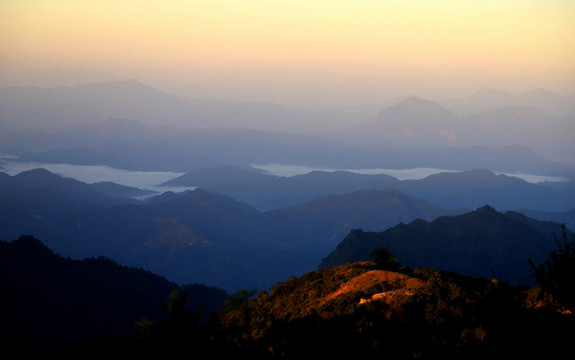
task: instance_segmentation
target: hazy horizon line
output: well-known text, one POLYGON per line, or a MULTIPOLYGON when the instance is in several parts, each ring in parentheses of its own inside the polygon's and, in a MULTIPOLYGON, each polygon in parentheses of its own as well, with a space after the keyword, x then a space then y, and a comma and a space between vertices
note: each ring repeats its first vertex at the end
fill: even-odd
MULTIPOLYGON (((354 101, 344 104, 334 104, 328 105, 324 102, 315 106, 310 104, 294 103, 287 101, 259 100, 255 98, 249 99, 242 99, 231 97, 198 97, 193 95, 191 89, 179 91, 173 87, 166 86, 132 76, 121 77, 110 71, 103 70, 63 69, 49 69, 42 71, 14 77, 4 77, 0 79, 0 88, 4 89, 13 88, 24 88, 29 87, 47 89, 72 88, 99 84, 135 81, 149 87, 167 94, 190 100, 197 100, 251 104, 249 103, 279 105, 287 107, 321 111, 322 110, 335 110, 374 105, 385 105, 399 102, 410 97, 414 97, 438 102, 453 99, 468 99, 479 92, 488 90, 497 93, 506 93, 515 97, 539 91, 545 91, 564 98, 575 97, 575 93, 562 93, 542 86, 530 87, 530 90, 516 91, 488 86, 479 86, 465 94, 459 92, 449 95, 434 97, 427 96, 414 92, 410 92, 383 97, 379 100, 354 101), (23 77, 34 77, 42 74, 59 73, 57 72, 84 74, 106 74, 115 78, 107 79, 92 79, 81 81, 60 80, 60 83, 44 84, 40 81, 18 81, 23 77), (1 85, 6 83, 10 85, 1 85)), ((187 87, 179 87, 183 89, 187 87)))

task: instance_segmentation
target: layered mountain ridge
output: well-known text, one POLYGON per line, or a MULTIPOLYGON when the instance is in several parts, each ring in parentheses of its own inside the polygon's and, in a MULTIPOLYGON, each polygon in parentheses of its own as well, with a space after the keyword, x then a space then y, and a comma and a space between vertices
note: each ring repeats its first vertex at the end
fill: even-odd
POLYGON ((532 259, 536 263, 541 262, 548 253, 552 251, 555 245, 553 237, 562 235, 561 224, 534 220, 516 212, 508 212, 502 213, 489 206, 483 206, 474 211, 459 215, 439 217, 430 222, 420 219, 415 220, 407 224, 400 224, 381 232, 365 232, 357 229, 348 234, 330 255, 323 260, 320 267, 328 267, 350 262, 370 260, 371 252, 377 248, 387 248, 406 266, 418 266, 447 271, 453 271, 466 275, 485 278, 500 277, 514 284, 529 283, 532 279, 527 260, 532 259))
MULTIPOLYGON (((233 197, 201 188, 178 194, 168 192, 144 201, 131 200, 127 203, 105 206, 98 204, 82 207, 62 207, 62 196, 51 196, 52 192, 39 180, 35 182, 38 186, 23 187, 18 192, 9 187, 0 192, 0 210, 4 215, 0 221, 4 241, 16 238, 21 234, 30 234, 38 237, 60 254, 77 258, 92 256, 107 256, 126 265, 143 267, 178 283, 203 282, 232 292, 238 287, 266 289, 280 279, 306 272, 316 268, 320 262, 350 230, 360 228, 366 231, 383 231, 400 223, 409 223, 417 219, 433 220, 440 216, 462 214, 469 211, 462 207, 446 207, 414 197, 397 187, 365 188, 365 179, 354 185, 347 184, 345 190, 338 194, 318 193, 311 200, 292 206, 263 211, 233 197), (34 196, 35 202, 27 201, 23 194, 42 193, 46 201, 41 203, 47 211, 39 211, 37 204, 43 199, 34 196)), ((48 174, 44 171, 33 171, 28 174, 3 177, 3 182, 40 174, 39 178, 66 184, 65 178, 48 174)), ((314 186, 330 182, 330 175, 361 179, 359 174, 320 173, 309 174, 318 180, 314 186)), ((463 175, 461 183, 484 190, 489 188, 484 179, 474 182, 464 177, 474 177, 473 172, 463 175)), ((457 199, 456 185, 447 185, 443 179, 425 186, 436 186, 424 190, 440 193, 438 186, 450 188, 457 199)), ((83 196, 81 192, 70 192, 70 202, 83 196)), ((496 182, 495 193, 510 192, 496 182)), ((479 171, 484 177, 500 179, 492 173, 479 171)), ((90 186, 83 184, 86 191, 94 191, 90 186)), ((518 186, 511 180, 511 188, 518 186)))

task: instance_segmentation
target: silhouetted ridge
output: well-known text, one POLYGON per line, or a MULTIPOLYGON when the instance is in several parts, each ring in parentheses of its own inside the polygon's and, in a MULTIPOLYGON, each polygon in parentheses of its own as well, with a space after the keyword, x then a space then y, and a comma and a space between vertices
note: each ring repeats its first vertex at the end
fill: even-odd
MULTIPOLYGON (((123 266, 104 257, 75 260, 57 255, 39 240, 30 236, 22 236, 11 242, 0 242, 0 284, 2 291, 0 298, 0 316, 2 323, 0 343, 6 352, 17 351, 21 354, 39 354, 62 349, 76 342, 120 337, 131 338, 136 334, 136 322, 144 318, 150 321, 167 320, 169 296, 174 291, 181 292, 185 289, 151 272, 123 266)), ((192 313, 203 306, 207 312, 223 306, 226 294, 221 290, 200 285, 189 285, 185 288, 191 294, 184 307, 192 313)))
POLYGON ((430 222, 420 219, 407 224, 400 224, 382 232, 354 232, 347 235, 330 255, 325 258, 319 267, 324 268, 344 263, 371 259, 368 254, 377 247, 389 247, 390 251, 406 265, 421 267, 433 267, 437 269, 455 271, 468 275, 490 278, 495 271, 496 276, 513 283, 528 283, 532 282, 527 264, 527 259, 541 260, 554 246, 553 235, 561 233, 561 226, 557 223, 536 221, 514 212, 502 213, 487 205, 465 214, 453 216, 441 216, 430 222))
POLYGON ((42 242, 34 237, 29 235, 21 235, 18 239, 11 242, 0 242, 0 252, 4 252, 8 250, 19 253, 28 253, 32 259, 55 257, 56 255, 53 250, 48 247, 42 242))
MULTIPOLYGON (((26 186, 43 186, 57 184, 61 183, 64 178, 60 175, 55 174, 43 168, 37 168, 33 169, 19 173, 13 177, 13 186, 23 187, 26 186)), ((75 183, 78 181, 70 179, 71 181, 75 183)))

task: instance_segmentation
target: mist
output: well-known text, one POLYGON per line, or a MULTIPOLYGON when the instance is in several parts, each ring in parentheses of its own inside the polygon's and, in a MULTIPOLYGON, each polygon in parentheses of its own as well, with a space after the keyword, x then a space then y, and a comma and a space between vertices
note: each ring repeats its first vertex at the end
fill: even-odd
POLYGON ((150 190, 159 193, 167 191, 181 192, 195 189, 195 187, 161 187, 158 185, 176 177, 183 175, 183 173, 171 172, 149 171, 132 171, 114 168, 102 165, 81 165, 61 164, 39 163, 23 163, 14 160, 1 163, 3 171, 12 176, 34 169, 42 168, 65 178, 72 178, 88 184, 92 184, 102 182, 111 182, 116 184, 138 188, 144 190, 150 190))

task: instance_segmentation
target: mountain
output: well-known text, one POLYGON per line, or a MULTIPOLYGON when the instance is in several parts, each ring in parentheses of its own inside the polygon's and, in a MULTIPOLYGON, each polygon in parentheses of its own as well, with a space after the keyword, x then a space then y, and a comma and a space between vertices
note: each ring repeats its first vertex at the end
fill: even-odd
MULTIPOLYGON (((476 113, 463 118, 465 122, 472 123, 476 126, 479 126, 495 134, 505 131, 514 130, 518 131, 522 128, 529 127, 548 125, 552 123, 553 119, 543 113, 534 107, 528 107, 508 106, 476 113)), ((515 139, 510 140, 515 142, 515 139)))
POLYGON ((218 166, 191 170, 183 175, 163 183, 159 186, 187 186, 206 187, 228 183, 241 182, 258 181, 264 176, 263 172, 253 167, 245 166, 221 165, 223 166, 218 166))
POLYGON ((455 113, 462 117, 468 116, 477 113, 502 108, 508 106, 517 105, 516 96, 508 91, 490 89, 485 87, 477 90, 468 97, 448 98, 439 100, 438 102, 455 113))
MULTIPOLYGON (((75 200, 72 196, 39 188, 36 192, 25 188, 21 191, 11 189, 0 193, 0 213, 5 215, 0 220, 0 229, 4 241, 24 233, 42 238, 47 245, 59 254, 77 259, 92 256, 106 256, 127 265, 145 268, 180 284, 200 282, 233 291, 239 286, 266 289, 278 280, 304 271, 314 266, 320 256, 299 246, 285 246, 275 230, 268 227, 262 213, 248 205, 225 196, 207 192, 200 189, 173 196, 160 196, 145 202, 115 203, 108 206, 94 206, 75 200), (296 253, 299 260, 292 261, 296 253)), ((78 182, 94 192, 90 185, 78 182)), ((45 172, 49 178, 58 176, 45 172)), ((105 198, 104 194, 97 192, 101 198, 105 198)))
POLYGON ((425 146, 431 144, 451 144, 454 140, 454 129, 458 124, 459 120, 457 116, 437 103, 427 100, 415 97, 410 97, 400 102, 386 108, 370 121, 370 127, 372 131, 376 131, 383 135, 387 141, 396 142, 399 140, 404 143, 408 141, 412 143, 417 143, 418 146, 425 146))
POLYGON ((541 300, 542 292, 535 288, 515 287, 501 281, 465 277, 460 274, 441 272, 427 268, 405 269, 398 271, 389 271, 369 262, 357 262, 309 273, 279 284, 268 293, 261 293, 231 314, 227 319, 244 331, 234 339, 245 338, 242 349, 251 349, 254 357, 261 352, 263 358, 277 354, 289 358, 383 358, 468 359, 491 358, 501 359, 517 356, 528 358, 552 356, 561 357, 561 352, 569 352, 569 340, 575 333, 573 318, 567 314, 560 315, 541 300), (249 320, 249 326, 241 326, 249 320))
POLYGON ((442 99, 437 102, 459 115, 463 117, 482 112, 507 107, 528 107, 535 108, 549 116, 554 117, 573 117, 575 114, 575 107, 570 97, 559 95, 544 89, 537 89, 516 95, 505 91, 486 88, 481 88, 468 97, 442 99))
POLYGON ((0 202, 7 203, 31 215, 42 217, 59 213, 73 209, 85 209, 97 207, 106 207, 134 203, 133 199, 111 196, 89 185, 74 179, 62 177, 41 168, 21 172, 15 176, 3 175, 0 181, 0 202))
MULTIPOLYGON (((239 165, 280 163, 302 165, 328 169, 371 168, 401 169, 423 167, 438 167, 452 170, 476 168, 487 168, 493 171, 532 173, 543 176, 561 172, 573 175, 569 149, 573 146, 571 126, 572 122, 554 119, 528 108, 506 108, 478 114, 460 121, 452 128, 455 142, 436 141, 432 144, 416 141, 412 147, 390 150, 393 141, 387 141, 379 131, 369 128, 360 134, 357 144, 349 144, 345 137, 337 141, 327 137, 262 131, 250 129, 192 129, 180 127, 149 125, 141 121, 118 118, 111 118, 96 122, 76 123, 47 130, 6 130, 0 134, 0 151, 18 156, 21 162, 60 163, 80 165, 106 165, 116 168, 140 171, 164 171, 185 172, 202 168, 212 168, 229 164, 239 165), (524 148, 520 159, 514 162, 512 148, 524 148), (525 146, 510 145, 512 138, 525 146), (367 146, 372 138, 377 145, 367 146), (560 162, 545 159, 560 158, 560 162), (556 149, 551 152, 550 143, 556 149)), ((400 116, 410 117, 409 113, 400 116)))
POLYGON ((134 79, 128 80, 99 82, 51 88, 31 87, 10 87, 0 88, 0 123, 5 129, 14 128, 49 128, 81 122, 98 122, 112 117, 121 118, 136 119, 148 124, 179 126, 190 128, 253 128, 263 130, 314 132, 327 122, 334 128, 340 128, 351 121, 354 115, 339 111, 328 112, 304 110, 287 106, 265 103, 252 103, 220 101, 216 100, 190 99, 162 91, 134 79))
POLYGON ((28 187, 48 187, 58 189, 66 189, 71 192, 79 192, 82 190, 87 190, 88 188, 84 183, 70 178, 64 178, 45 169, 41 168, 38 168, 27 171, 25 171, 13 176, 3 173, 0 182, 0 190, 4 190, 28 187))
POLYGON ((402 222, 408 222, 418 218, 430 220, 442 215, 457 214, 464 212, 464 210, 448 209, 433 205, 406 195, 395 189, 390 188, 382 191, 374 190, 361 190, 341 195, 332 195, 324 196, 303 204, 272 210, 265 213, 270 227, 275 228, 284 235, 289 234, 296 241, 316 247, 324 253, 329 250, 352 229, 359 228, 374 231, 381 231, 402 222))
MULTIPOLYGON (((543 184, 534 184, 513 176, 497 175, 488 170, 478 169, 468 171, 440 173, 416 180, 400 180, 387 175, 360 174, 348 171, 313 171, 306 174, 284 177, 268 175, 249 176, 254 179, 243 178, 237 181, 232 177, 214 184, 205 184, 204 189, 213 192, 226 195, 249 204, 262 211, 300 204, 328 195, 340 195, 366 189, 381 190, 395 188, 408 195, 445 208, 475 208, 487 203, 502 209, 509 210, 527 208, 551 211, 564 211, 572 208, 575 201, 575 195, 571 189, 559 190, 543 184)), ((203 169, 192 173, 199 183, 203 169)), ((195 186, 195 181, 186 182, 181 185, 195 186)))
POLYGON ((359 262, 310 272, 277 284, 267 292, 238 291, 226 298, 225 309, 221 308, 225 294, 220 290, 199 285, 178 287, 153 274, 122 266, 103 258, 75 261, 56 256, 35 239, 23 237, 12 243, 0 243, 0 255, 3 266, 0 270, 0 280, 8 292, 0 300, 10 311, 0 311, 3 320, 18 320, 4 322, 1 343, 5 350, 31 356, 69 358, 88 353, 97 357, 112 353, 123 356, 145 357, 176 356, 187 351, 199 357, 243 357, 252 359, 321 357, 408 358, 415 353, 421 358, 526 357, 560 357, 568 351, 575 329, 570 312, 560 311, 545 289, 512 286, 502 281, 474 278, 451 272, 442 272, 427 268, 401 268, 391 271, 374 262, 359 262), (131 324, 137 333, 123 333, 131 316, 146 315, 131 324), (197 311, 203 307, 210 316, 209 321, 202 321, 197 311), (18 267, 26 264, 24 272, 18 267), (171 292, 167 300, 165 291, 171 292))
POLYGON ((386 222, 396 223, 404 220, 404 215, 412 211, 422 218, 436 217, 438 213, 445 213, 446 209, 410 197, 393 188, 380 191, 374 190, 361 190, 341 195, 330 195, 318 198, 307 203, 284 208, 270 212, 295 212, 335 223, 347 222, 344 226, 351 228, 360 223, 371 228, 382 227, 383 215, 386 222))
POLYGON ((563 211, 571 208, 575 202, 572 192, 561 192, 540 184, 533 184, 519 178, 500 174, 496 175, 492 171, 481 169, 476 169, 471 171, 455 172, 446 172, 432 175, 420 180, 405 180, 395 186, 401 191, 409 195, 441 206, 453 208, 463 207, 468 208, 475 208, 487 203, 499 209, 508 210, 527 208, 551 211, 563 211))
POLYGON ((20 162, 61 163, 80 165, 106 165, 111 167, 136 171, 186 171, 195 167, 214 166, 217 162, 204 155, 198 153, 197 149, 189 145, 194 140, 190 138, 189 131, 148 125, 140 121, 115 118, 111 118, 103 121, 80 123, 59 127, 54 130, 18 130, 7 132, 3 138, 4 150, 18 155, 20 162), (187 148, 182 146, 187 143, 187 148))
POLYGON ((113 197, 132 198, 143 197, 151 195, 157 192, 141 189, 133 187, 121 185, 111 182, 106 181, 104 182, 99 182, 90 184, 90 186, 100 192, 113 197))
POLYGON ((321 136, 271 132, 248 129, 228 129, 224 128, 194 129, 179 127, 149 125, 139 121, 120 119, 108 119, 104 121, 69 125, 52 130, 18 131, 0 134, 1 145, 0 150, 20 156, 20 160, 30 162, 67 163, 82 165, 105 165, 132 170, 145 170, 185 172, 199 167, 213 167, 226 164, 273 163, 290 163, 303 158, 311 164, 318 164, 338 154, 349 151, 350 146, 321 136))
MULTIPOLYGON (((255 181, 235 184, 233 190, 245 185, 246 195, 267 196, 271 199, 309 198, 309 200, 265 212, 232 196, 200 188, 179 194, 165 193, 143 201, 132 200, 127 203, 116 203, 106 206, 67 201, 65 188, 62 193, 40 190, 33 192, 32 199, 45 207, 33 207, 27 197, 28 191, 5 190, 0 198, 0 227, 4 241, 26 233, 40 238, 57 253, 77 259, 92 256, 106 256, 125 265, 141 267, 181 284, 200 282, 232 292, 239 287, 267 289, 276 282, 315 268, 320 261, 352 229, 382 231, 400 222, 407 223, 419 218, 430 221, 439 216, 463 213, 462 206, 446 206, 424 199, 434 197, 446 203, 458 204, 500 198, 504 201, 523 193, 523 204, 533 199, 542 202, 544 198, 537 195, 542 187, 551 200, 560 198, 561 192, 544 186, 532 188, 515 179, 480 171, 476 173, 446 174, 413 182, 375 175, 365 175, 343 172, 316 172, 289 178, 256 174, 260 180, 265 178, 269 183, 255 181), (403 186, 415 193, 417 189, 424 197, 417 197, 401 189, 403 186)), ((0 177, 0 185, 15 178, 7 175, 0 177)), ((47 172, 45 176, 57 182, 63 179, 47 172)), ((221 168, 216 171, 237 171, 238 168, 221 168)), ((92 185, 80 183, 92 191, 92 185)))
POLYGON ((237 201, 230 197, 206 191, 202 189, 197 189, 165 201, 146 206, 147 211, 156 215, 167 216, 180 219, 195 229, 206 238, 213 238, 223 241, 262 241, 256 236, 261 212, 245 203, 237 201), (251 233, 249 237, 245 237, 248 229, 251 233))
POLYGON ((122 117, 148 119, 159 116, 163 112, 168 119, 174 111, 169 109, 181 109, 185 101, 177 96, 164 93, 135 80, 85 84, 67 87, 48 88, 28 87, 0 88, 0 104, 3 108, 1 120, 7 128, 20 127, 33 127, 48 128, 75 123, 79 121, 86 122, 102 120, 111 117, 122 117))
MULTIPOLYGON (((382 230, 400 221, 409 221, 419 217, 431 219, 454 211, 427 204, 393 190, 379 192, 366 190, 318 199, 313 202, 275 211, 265 212, 227 196, 199 189, 179 194, 165 193, 145 201, 107 207, 70 207, 63 211, 59 208, 62 197, 49 192, 45 194, 47 210, 41 215, 21 206, 21 193, 11 191, 13 202, 0 202, 0 229, 5 240, 24 234, 30 234, 40 238, 57 253, 77 259, 92 256, 105 256, 127 265, 141 267, 181 284, 200 282, 234 292, 238 287, 265 289, 282 279, 314 269, 319 261, 351 228, 360 227, 382 230)), ((315 187, 327 182, 322 173, 308 175, 315 187)), ((336 174, 340 180, 349 180, 346 174, 336 174)))
POLYGON ((559 212, 549 212, 533 210, 525 209, 518 209, 517 211, 531 218, 542 221, 548 221, 560 223, 565 224, 570 231, 575 232, 575 209, 567 211, 559 212))
POLYGON ((191 314, 203 307, 208 313, 223 306, 226 294, 221 290, 200 285, 179 286, 152 273, 140 269, 127 267, 102 257, 77 260, 59 256, 37 239, 29 236, 23 236, 11 242, 0 242, 0 282, 3 294, 0 298, 0 317, 3 323, 0 342, 6 352, 11 350, 32 355, 48 354, 65 349, 72 345, 100 339, 107 339, 111 342, 118 338, 132 338, 136 333, 135 322, 144 319, 151 321, 167 320, 170 295, 175 291, 188 293, 185 307, 191 314))
POLYGON ((551 160, 539 156, 527 147, 516 145, 512 145, 497 147, 477 146, 465 147, 452 147, 412 149, 402 151, 401 160, 407 168, 410 166, 416 168, 424 165, 431 168, 457 170, 463 171, 473 169, 488 169, 494 172, 499 172, 511 174, 515 173, 559 177, 567 179, 575 178, 575 165, 551 160))
MULTIPOLYGON (((157 215, 168 216, 179 219, 192 228, 197 234, 210 241, 214 247, 218 244, 225 244, 226 250, 220 250, 232 256, 232 249, 239 245, 250 251, 250 255, 245 255, 244 261, 254 257, 259 249, 275 255, 275 264, 260 263, 270 272, 272 268, 278 270, 284 268, 285 275, 301 273, 314 267, 313 259, 318 259, 335 246, 338 240, 355 227, 362 227, 367 229, 382 230, 402 221, 410 221, 416 218, 432 219, 441 215, 459 213, 463 211, 440 208, 410 197, 392 189, 383 191, 363 190, 348 194, 326 196, 304 204, 274 210, 263 213, 227 197, 197 189, 181 196, 171 197, 164 202, 146 208, 157 215), (297 260, 289 257, 291 253, 297 256, 297 260), (284 255, 280 251, 288 251, 284 255)), ((209 278, 215 277, 213 273, 205 276, 209 278)))
POLYGON ((398 183, 397 179, 390 176, 381 174, 375 175, 365 175, 344 171, 312 171, 306 174, 284 177, 266 175, 252 181, 243 181, 205 186, 205 190, 227 195, 239 200, 247 202, 263 211, 299 204, 310 201, 318 197, 329 195, 339 195, 363 189, 383 190, 393 186, 398 183))
MULTIPOLYGON (((119 119, 110 119, 99 123, 75 125, 63 128, 56 132, 0 133, 0 151, 17 155, 20 162, 59 163, 82 165, 105 165, 117 168, 138 171, 165 171, 186 172, 198 169, 232 165, 239 168, 245 164, 265 164, 274 163, 295 164, 320 168, 347 169, 375 168, 402 169, 424 167, 463 170, 474 168, 485 168, 493 171, 516 172, 540 175, 572 177, 574 172, 572 161, 553 161, 534 152, 530 146, 507 145, 501 146, 452 146, 416 147, 391 150, 378 147, 372 149, 349 145, 322 137, 292 135, 235 129, 192 130, 188 129, 148 126, 138 122, 119 119)), ((529 130, 528 137, 521 128, 514 136, 533 140, 532 146, 549 140, 548 135, 532 139, 537 132, 529 130)), ((564 130, 555 137, 557 144, 564 144, 564 150, 568 149, 568 139, 572 132, 564 130)), ((500 134, 490 134, 484 143, 503 144, 507 131, 500 134)), ((485 133, 478 125, 475 132, 458 130, 461 139, 485 133)), ((555 132, 565 128, 562 124, 557 124, 555 132)), ((377 135, 371 132, 366 137, 377 135)), ((548 130, 540 130, 541 135, 548 130)), ((513 128, 520 128, 520 123, 513 128)))
POLYGON ((378 141, 394 147, 410 145, 412 147, 444 147, 448 145, 460 147, 480 146, 500 146, 518 145, 525 146, 549 157, 569 161, 567 155, 573 151, 573 119, 575 115, 575 107, 565 98, 547 91, 540 90, 516 96, 505 92, 499 92, 487 89, 482 89, 467 99, 450 99, 437 102, 411 97, 386 108, 370 121, 369 126, 348 137, 357 141, 364 141, 376 144, 378 141))
MULTIPOLYGON (((25 229, 20 229, 20 233, 30 234, 43 239, 44 243, 60 255, 77 259, 95 256, 105 256, 127 265, 141 267, 159 274, 163 276, 164 263, 180 252, 190 248, 195 249, 204 247, 210 243, 196 233, 188 226, 177 219, 164 216, 154 216, 138 205, 92 209, 79 209, 41 218, 34 217, 31 228, 25 229)), ((179 279, 181 284, 195 282, 179 279)))
POLYGON ((572 97, 562 96, 547 90, 538 88, 522 94, 517 95, 521 104, 535 107, 547 114, 554 117, 575 117, 575 106, 572 101, 572 97))
MULTIPOLYGON (((524 99, 515 103, 498 102, 501 106, 484 108, 458 117, 450 106, 411 96, 383 109, 368 125, 369 119, 350 111, 316 112, 263 103, 237 103, 188 99, 161 91, 136 80, 95 83, 57 88, 17 87, 0 89, 0 121, 3 131, 0 135, 0 152, 26 156, 26 160, 107 165, 135 170, 189 171, 196 168, 226 164, 283 163, 335 168, 354 166, 363 167, 405 167, 409 162, 400 161, 407 156, 393 153, 389 149, 409 144, 418 148, 490 146, 524 145, 549 158, 571 163, 569 155, 573 152, 573 115, 555 116, 538 104, 554 104, 568 99, 541 90, 515 97, 524 99), (469 115, 506 120, 518 112, 518 108, 525 114, 513 124, 513 131, 499 131, 502 127, 490 128, 472 127, 464 118, 469 115), (544 127, 523 127, 530 111, 537 112, 554 121, 544 127), (502 113, 499 108, 510 108, 502 113)), ((495 95, 477 94, 474 98, 499 97, 495 95)), ((416 166, 431 167, 426 163, 418 160, 416 166)), ((505 171, 521 171, 515 167, 505 171)))
POLYGON ((358 230, 350 232, 333 251, 322 262, 320 267, 324 268, 344 263, 370 259, 370 252, 379 247, 388 247, 389 251, 403 264, 411 267, 415 266, 456 272, 466 275, 489 278, 494 276, 514 284, 533 283, 527 262, 530 258, 536 263, 541 262, 554 248, 553 234, 559 236, 562 232, 560 224, 534 220, 515 212, 500 213, 488 205, 466 214, 440 217, 430 222, 419 219, 407 224, 401 224, 382 232, 365 232, 358 230))
POLYGON ((574 140, 572 131, 573 127, 572 120, 561 118, 555 118, 545 114, 534 107, 508 106, 476 113, 465 117, 461 120, 463 125, 457 131, 458 139, 464 144, 482 144, 488 146, 503 146, 513 144, 531 148, 543 154, 551 148, 549 142, 554 141, 553 147, 567 149, 571 148, 574 140))
POLYGON ((286 249, 276 243, 257 219, 261 214, 249 206, 219 195, 196 190, 153 205, 130 205, 99 209, 77 210, 41 219, 34 219, 32 231, 57 253, 77 259, 92 256, 105 256, 126 265, 144 268, 179 284, 202 283, 232 292, 239 287, 266 289, 277 281, 309 268, 319 257, 308 254, 302 249, 286 249), (295 262, 291 259, 297 252, 299 260, 295 262))

